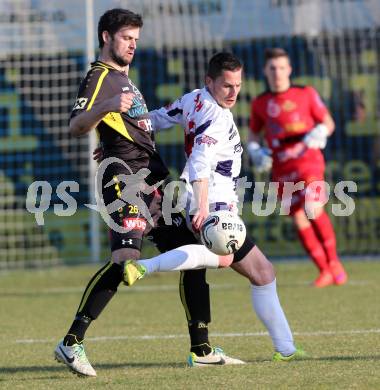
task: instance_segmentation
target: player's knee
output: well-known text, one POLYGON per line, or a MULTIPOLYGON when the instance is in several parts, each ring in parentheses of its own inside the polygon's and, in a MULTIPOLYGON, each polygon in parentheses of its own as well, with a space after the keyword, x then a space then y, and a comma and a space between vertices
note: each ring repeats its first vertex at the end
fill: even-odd
POLYGON ((233 260, 233 255, 227 255, 223 256, 219 256, 219 268, 224 268, 228 267, 232 264, 233 260))
POLYGON ((324 211, 324 205, 320 203, 316 203, 313 211, 314 215, 314 219, 318 218, 324 211))
POLYGON ((263 261, 258 268, 256 273, 255 276, 254 284, 260 286, 268 284, 272 282, 275 278, 275 271, 273 266, 271 262, 267 259, 265 260, 267 261, 263 261))
POLYGON ((272 282, 275 278, 275 273, 273 265, 261 251, 256 245, 247 255, 243 262, 247 262, 249 264, 245 264, 245 268, 247 271, 247 276, 251 283, 259 286, 268 284, 272 282))
POLYGON ((134 248, 122 248, 116 250, 112 252, 112 261, 115 263, 120 264, 125 261, 128 260, 136 260, 140 258, 140 251, 134 248))
POLYGON ((301 209, 298 209, 291 214, 291 216, 297 229, 300 230, 308 228, 311 224, 303 208, 299 208, 301 209))
POLYGON ((261 267, 260 267, 256 276, 256 285, 265 285, 271 283, 275 278, 275 271, 273 266, 271 262, 267 259, 263 262, 261 267))

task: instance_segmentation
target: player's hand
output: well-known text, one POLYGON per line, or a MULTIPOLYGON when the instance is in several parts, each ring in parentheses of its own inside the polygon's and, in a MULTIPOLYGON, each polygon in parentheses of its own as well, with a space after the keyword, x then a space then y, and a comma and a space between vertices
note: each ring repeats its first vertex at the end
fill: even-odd
POLYGON ((272 167, 273 160, 271 156, 271 151, 267 148, 260 146, 258 143, 253 141, 248 144, 248 150, 250 158, 254 166, 254 168, 258 173, 265 172, 269 172, 272 167))
POLYGON ((99 163, 103 160, 104 155, 102 146, 100 144, 93 152, 93 160, 94 160, 99 163))
POLYGON ((204 207, 201 207, 194 215, 192 219, 192 227, 195 232, 199 232, 200 229, 203 224, 204 220, 208 217, 209 213, 209 212, 208 208, 204 207))
POLYGON ((135 95, 133 93, 129 92, 130 93, 123 93, 113 96, 115 97, 110 98, 108 102, 109 106, 109 112, 127 112, 133 105, 133 99, 135 95))
POLYGON ((328 128, 323 124, 318 124, 318 125, 314 127, 311 131, 304 136, 303 141, 308 148, 315 149, 324 149, 326 145, 329 134, 328 128))

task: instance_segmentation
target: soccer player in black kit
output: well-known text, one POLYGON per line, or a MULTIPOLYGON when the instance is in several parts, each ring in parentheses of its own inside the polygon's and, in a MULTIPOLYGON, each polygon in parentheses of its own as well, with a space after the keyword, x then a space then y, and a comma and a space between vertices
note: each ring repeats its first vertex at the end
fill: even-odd
MULTIPOLYGON (((84 136, 93 129, 97 129, 103 149, 103 158, 118 158, 120 162, 114 162, 108 165, 102 180, 102 195, 106 206, 119 200, 126 184, 117 178, 122 175, 131 177, 142 169, 149 169, 150 174, 144 183, 150 188, 168 175, 168 171, 157 152, 152 139, 152 126, 143 96, 128 76, 129 65, 132 61, 143 22, 141 16, 125 9, 112 9, 102 15, 98 24, 98 35, 100 54, 98 61, 94 62, 80 86, 70 121, 70 132, 77 137, 84 136)), ((120 229, 110 230, 111 260, 101 267, 90 280, 84 292, 73 322, 65 337, 58 344, 54 352, 56 359, 65 364, 75 373, 85 376, 96 376, 96 372, 87 359, 83 344, 85 333, 92 321, 97 318, 116 292, 120 283, 124 281, 124 265, 126 261, 139 259, 143 236, 149 235, 160 251, 164 252, 183 245, 197 243, 196 239, 188 228, 182 214, 174 214, 177 224, 165 225, 161 216, 161 194, 159 190, 145 192, 143 187, 139 196, 148 208, 153 221, 153 227, 147 220, 139 209, 138 205, 125 202, 110 214, 112 220, 120 229), (129 228, 123 231, 122 226, 129 228)), ((180 293, 187 317, 191 344, 191 352, 203 358, 210 356, 210 364, 242 364, 240 360, 227 357, 221 349, 210 347, 207 325, 210 321, 210 309, 209 290, 204 269, 181 272, 180 293)))

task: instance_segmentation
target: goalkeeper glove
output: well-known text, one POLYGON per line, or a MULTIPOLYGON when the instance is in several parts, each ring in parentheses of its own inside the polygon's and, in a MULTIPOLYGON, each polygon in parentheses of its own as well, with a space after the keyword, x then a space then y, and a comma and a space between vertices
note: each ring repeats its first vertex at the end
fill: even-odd
POLYGON ((314 127, 311 131, 304 136, 303 141, 306 145, 308 148, 317 149, 324 149, 326 145, 329 132, 328 128, 323 124, 318 124, 318 125, 314 127))
POLYGON ((273 160, 271 156, 271 151, 267 148, 260 146, 257 142, 253 141, 248 144, 248 149, 249 155, 256 171, 260 173, 269 171, 272 167, 273 160))

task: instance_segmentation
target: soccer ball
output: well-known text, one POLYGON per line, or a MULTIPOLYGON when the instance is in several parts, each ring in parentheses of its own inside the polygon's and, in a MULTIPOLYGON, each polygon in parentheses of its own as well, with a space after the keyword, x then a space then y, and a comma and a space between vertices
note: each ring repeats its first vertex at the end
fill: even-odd
POLYGON ((209 250, 218 255, 225 255, 234 253, 242 247, 246 237, 246 228, 244 223, 238 215, 232 212, 225 210, 219 210, 221 211, 212 212, 205 220, 201 228, 200 233, 201 241, 209 250))

